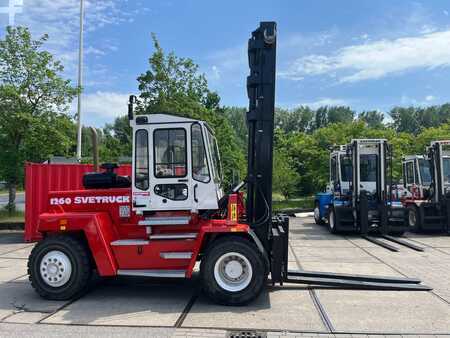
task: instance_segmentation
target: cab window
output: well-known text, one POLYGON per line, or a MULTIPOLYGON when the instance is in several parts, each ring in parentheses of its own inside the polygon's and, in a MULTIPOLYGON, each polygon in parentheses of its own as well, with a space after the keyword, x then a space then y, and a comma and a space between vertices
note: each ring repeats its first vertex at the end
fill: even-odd
POLYGON ((135 187, 141 190, 147 190, 149 187, 149 167, 148 144, 148 134, 146 130, 141 129, 136 131, 135 138, 135 187))
POLYGON ((154 155, 155 163, 154 174, 156 178, 186 177, 187 172, 186 140, 186 131, 182 128, 178 128, 176 129, 158 129, 154 131, 154 155))
POLYGON ((377 173, 377 162, 378 156, 374 154, 364 154, 360 155, 360 181, 365 182, 374 182, 376 181, 377 173))
POLYGON ((414 171, 413 162, 407 162, 406 165, 406 183, 409 184, 413 184, 414 182, 414 171))
POLYGON ((206 183, 210 181, 210 176, 207 158, 204 143, 201 126, 200 124, 193 124, 191 128, 192 146, 192 173, 193 179, 201 182, 206 183))
POLYGON ((335 182, 337 181, 336 168, 337 163, 336 158, 334 155, 331 159, 330 164, 331 175, 331 179, 334 183, 335 182))

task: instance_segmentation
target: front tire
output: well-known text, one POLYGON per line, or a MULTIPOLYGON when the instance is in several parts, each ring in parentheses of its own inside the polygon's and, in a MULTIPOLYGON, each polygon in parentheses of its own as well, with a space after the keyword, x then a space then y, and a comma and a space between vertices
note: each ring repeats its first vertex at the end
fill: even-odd
POLYGON ((266 283, 267 279, 267 269, 265 265, 265 261, 259 249, 250 241, 243 238, 233 236, 215 241, 207 252, 201 264, 201 275, 204 292, 210 299, 217 303, 225 305, 245 305, 258 297, 266 283))
POLYGON ((92 274, 92 270, 87 249, 80 241, 68 236, 52 236, 46 238, 38 243, 33 249, 29 257, 28 264, 28 269, 29 279, 32 286, 41 297, 51 300, 68 300, 76 297, 82 294, 86 289, 88 285, 92 274))
POLYGON ((316 224, 319 225, 323 225, 324 223, 324 222, 320 215, 320 207, 319 202, 315 202, 314 213, 314 219, 316 224))
POLYGON ((328 228, 329 232, 333 234, 337 234, 338 232, 336 222, 336 213, 333 207, 331 207, 329 208, 328 217, 328 228))
POLYGON ((410 205, 407 207, 408 213, 408 219, 407 217, 408 223, 408 227, 411 232, 416 232, 420 231, 420 223, 419 212, 418 208, 414 205, 410 205))

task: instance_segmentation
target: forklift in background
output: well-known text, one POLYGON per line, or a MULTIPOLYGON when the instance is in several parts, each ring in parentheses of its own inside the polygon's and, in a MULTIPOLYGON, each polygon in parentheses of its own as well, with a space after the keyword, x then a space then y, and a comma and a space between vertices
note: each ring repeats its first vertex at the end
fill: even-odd
POLYGON ((29 278, 33 287, 43 298, 60 300, 73 298, 85 291, 94 268, 102 276, 130 276, 180 278, 192 278, 195 264, 200 261, 199 276, 204 293, 217 303, 229 305, 243 305, 255 299, 263 290, 269 275, 272 283, 293 283, 361 289, 392 290, 431 290, 416 279, 392 277, 381 277, 301 271, 288 271, 288 251, 289 219, 285 215, 272 215, 272 169, 275 91, 275 69, 277 32, 275 22, 262 22, 249 39, 248 50, 250 73, 247 79, 249 110, 246 116, 248 129, 248 164, 247 179, 225 195, 221 188, 221 169, 219 151, 213 130, 203 121, 162 114, 134 115, 133 108, 136 98, 130 96, 129 117, 133 135, 133 159, 131 180, 116 174, 116 164, 103 165, 104 172, 84 175, 84 190, 49 192, 47 211, 40 215, 37 229, 42 237, 32 251, 28 263, 29 278), (242 189, 246 187, 246 202, 242 189))
POLYGON ((408 211, 408 223, 410 231, 437 231, 450 233, 450 140, 444 140, 440 141, 433 141, 428 148, 425 156, 418 155, 405 157, 403 161, 403 178, 405 185, 409 192, 408 196, 401 199, 408 211))
POLYGON ((392 184, 392 148, 386 139, 355 139, 345 146, 341 146, 339 150, 333 151, 330 155, 330 183, 326 192, 317 194, 315 200, 315 220, 317 224, 326 224, 331 233, 350 232, 361 234, 366 239, 391 251, 399 251, 396 247, 369 235, 376 234, 387 240, 406 246, 415 250, 422 251, 423 249, 413 244, 391 235, 400 236, 407 230, 406 209, 399 200, 393 199, 392 184))
MULTIPOLYGON (((338 204, 341 201, 349 200, 351 196, 350 188, 352 179, 352 166, 351 159, 347 152, 347 145, 341 145, 330 153, 329 170, 329 176, 330 180, 326 192, 321 192, 316 194, 314 206, 314 220, 317 225, 322 225, 327 224, 329 206, 333 204, 335 199, 338 204)), ((336 229, 330 229, 330 233, 336 231, 336 229)))

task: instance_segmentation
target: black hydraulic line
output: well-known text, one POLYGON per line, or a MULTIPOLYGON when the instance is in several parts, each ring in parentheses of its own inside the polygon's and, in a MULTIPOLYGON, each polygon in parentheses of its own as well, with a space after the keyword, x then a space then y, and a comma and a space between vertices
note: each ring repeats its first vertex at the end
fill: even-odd
POLYGON ((371 282, 355 280, 327 278, 311 277, 292 276, 288 275, 288 278, 286 278, 285 282, 290 283, 323 286, 345 288, 353 289, 372 290, 415 291, 429 291, 433 289, 425 285, 418 284, 412 283, 393 283, 371 282))
POLYGON ((373 237, 366 235, 364 235, 361 237, 371 242, 389 250, 393 252, 398 252, 399 250, 399 249, 389 244, 379 240, 373 237))
POLYGON ((412 243, 406 241, 400 238, 393 237, 388 235, 382 235, 383 238, 396 243, 412 249, 416 251, 423 252, 424 250, 424 248, 416 245, 412 243))
POLYGON ((349 280, 358 281, 372 282, 394 284, 394 283, 401 284, 421 284, 421 279, 411 278, 397 277, 383 276, 361 275, 356 274, 334 273, 326 272, 306 271, 302 270, 298 271, 294 271, 288 270, 288 278, 292 276, 295 277, 313 277, 329 279, 349 280))

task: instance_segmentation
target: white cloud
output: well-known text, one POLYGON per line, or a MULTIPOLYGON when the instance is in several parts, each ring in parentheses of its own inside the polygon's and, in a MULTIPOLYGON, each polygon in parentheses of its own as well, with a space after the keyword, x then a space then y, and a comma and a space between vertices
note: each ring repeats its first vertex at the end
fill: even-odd
MULTIPOLYGON (((16 16, 16 25, 21 25, 29 27, 32 33, 34 38, 41 36, 46 33, 49 35, 49 39, 45 45, 45 48, 54 54, 57 60, 61 60, 66 69, 66 73, 73 81, 76 77, 78 54, 80 0, 26 0, 24 3, 23 12, 16 16)), ((107 40, 98 45, 93 46, 89 45, 89 40, 90 34, 98 29, 107 25, 118 24, 122 24, 127 21, 131 13, 122 10, 121 5, 124 1, 104 0, 85 0, 85 57, 91 55, 98 57, 103 55, 110 51, 113 51, 116 47, 111 45, 111 41, 107 40)), ((89 75, 89 69, 86 69, 86 74, 89 75)))
POLYGON ((295 80, 301 79, 302 77, 326 74, 332 75, 338 71, 337 77, 341 83, 354 82, 371 79, 376 79, 406 71, 421 68, 432 69, 438 67, 445 67, 450 65, 450 30, 424 34, 419 36, 377 41, 363 44, 349 46, 342 48, 332 55, 309 55, 297 59, 284 71, 278 74, 284 78, 295 80))
POLYGON ((316 109, 320 107, 327 106, 348 106, 349 102, 347 100, 341 99, 331 98, 323 97, 325 98, 320 98, 314 101, 302 103, 297 106, 307 106, 313 109, 316 109))
POLYGON ((435 96, 431 95, 427 95, 425 98, 425 100, 429 102, 430 101, 432 101, 436 99, 435 96))
MULTIPOLYGON (((82 121, 83 125, 91 126, 92 125, 97 126, 102 126, 106 123, 112 123, 116 117, 122 116, 127 113, 127 102, 129 94, 124 93, 96 91, 98 92, 82 95, 82 121)), ((74 100, 72 104, 72 111, 76 112, 76 104, 77 100, 74 100)))

